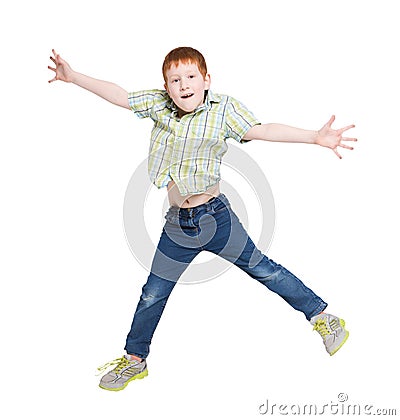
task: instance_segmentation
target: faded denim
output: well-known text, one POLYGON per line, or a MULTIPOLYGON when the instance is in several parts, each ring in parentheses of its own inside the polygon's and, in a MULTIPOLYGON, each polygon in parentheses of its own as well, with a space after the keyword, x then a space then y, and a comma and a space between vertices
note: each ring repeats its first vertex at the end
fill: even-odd
POLYGON ((256 247, 237 217, 223 193, 206 203, 190 209, 171 207, 165 216, 166 220, 152 264, 152 268, 142 292, 126 342, 125 350, 129 353, 144 358, 148 356, 152 338, 168 299, 177 281, 193 259, 203 250, 211 252, 238 266, 250 276, 280 296, 295 309, 302 312, 308 320, 325 309, 327 304, 295 276, 282 266, 276 263, 267 257, 256 247))

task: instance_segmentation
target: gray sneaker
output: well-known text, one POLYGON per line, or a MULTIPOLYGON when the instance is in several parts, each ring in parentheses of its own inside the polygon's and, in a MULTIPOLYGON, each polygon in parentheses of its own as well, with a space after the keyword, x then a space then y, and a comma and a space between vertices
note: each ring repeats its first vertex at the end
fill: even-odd
POLYGON ((139 361, 135 360, 130 360, 129 356, 126 355, 102 366, 97 369, 102 372, 111 366, 116 365, 116 367, 107 373, 101 378, 99 386, 103 389, 113 391, 118 391, 124 389, 130 381, 137 379, 142 379, 148 375, 146 360, 139 361))
POLYGON ((320 334, 323 339, 324 344, 327 351, 331 356, 335 354, 343 345, 346 341, 350 333, 345 329, 345 321, 333 315, 322 313, 321 314, 314 316, 310 321, 316 331, 320 334))

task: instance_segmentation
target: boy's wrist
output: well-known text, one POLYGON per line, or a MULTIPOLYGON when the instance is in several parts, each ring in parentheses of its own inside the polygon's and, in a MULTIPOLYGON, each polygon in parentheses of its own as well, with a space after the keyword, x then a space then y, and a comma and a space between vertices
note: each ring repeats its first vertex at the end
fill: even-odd
POLYGON ((71 70, 71 72, 69 76, 69 82, 70 82, 74 84, 79 84, 79 73, 75 72, 77 71, 71 70))
POLYGON ((319 131, 318 130, 314 130, 311 139, 311 143, 314 144, 318 144, 319 131))

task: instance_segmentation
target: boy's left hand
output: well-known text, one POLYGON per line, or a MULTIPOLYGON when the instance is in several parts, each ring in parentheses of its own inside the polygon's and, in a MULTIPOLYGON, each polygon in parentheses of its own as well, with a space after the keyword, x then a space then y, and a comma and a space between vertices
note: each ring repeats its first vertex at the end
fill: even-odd
POLYGON ((358 140, 356 138, 342 137, 343 133, 348 130, 355 127, 355 125, 350 125, 340 129, 336 130, 331 128, 332 124, 335 119, 334 114, 330 119, 317 133, 316 139, 315 143, 321 146, 331 148, 337 156, 341 159, 343 158, 338 152, 337 148, 340 147, 351 150, 354 148, 342 143, 344 141, 350 141, 354 142, 358 140))

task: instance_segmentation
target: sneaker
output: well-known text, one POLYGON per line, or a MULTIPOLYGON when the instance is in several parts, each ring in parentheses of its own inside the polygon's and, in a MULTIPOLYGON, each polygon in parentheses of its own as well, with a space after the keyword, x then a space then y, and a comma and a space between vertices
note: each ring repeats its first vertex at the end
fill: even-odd
POLYGON ((322 313, 321 314, 314 316, 310 321, 316 331, 320 334, 323 339, 324 344, 327 351, 331 356, 335 354, 343 345, 346 341, 350 333, 345 329, 345 321, 333 315, 322 313))
POLYGON ((124 389, 130 381, 137 379, 142 379, 148 375, 147 365, 145 359, 140 362, 136 360, 131 360, 126 354, 125 356, 114 360, 97 369, 102 372, 111 366, 116 365, 116 367, 102 377, 99 386, 103 389, 113 391, 118 391, 124 389))

